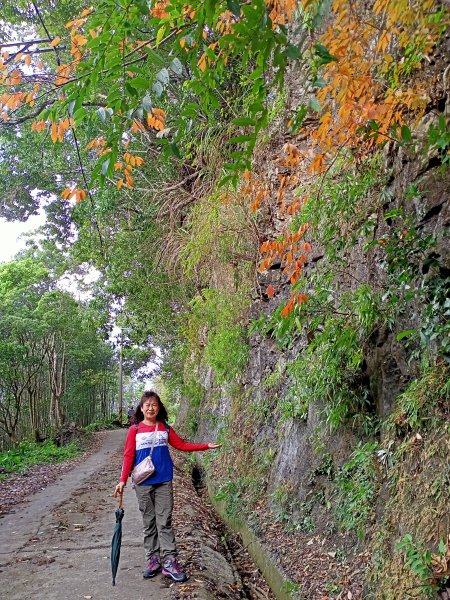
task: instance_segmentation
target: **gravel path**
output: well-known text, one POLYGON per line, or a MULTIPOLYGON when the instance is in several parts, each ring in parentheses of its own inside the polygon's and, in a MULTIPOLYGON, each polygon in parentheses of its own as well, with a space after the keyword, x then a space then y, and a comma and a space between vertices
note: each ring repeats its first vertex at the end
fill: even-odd
POLYGON ((183 462, 176 456, 174 523, 181 561, 190 577, 185 584, 175 584, 161 575, 149 580, 142 579, 144 560, 142 542, 142 524, 134 492, 128 484, 125 489, 122 550, 116 586, 112 588, 110 569, 110 546, 115 520, 114 514, 117 504, 112 493, 120 471, 126 430, 103 431, 101 447, 55 481, 18 504, 0 520, 0 575, 3 590, 7 590, 7 600, 23 600, 28 597, 37 600, 122 600, 129 597, 135 600, 211 600, 223 598, 234 600, 245 598, 272 598, 257 569, 237 540, 233 538, 233 546, 239 555, 239 562, 246 575, 241 576, 225 539, 232 539, 209 507, 196 493, 183 462))

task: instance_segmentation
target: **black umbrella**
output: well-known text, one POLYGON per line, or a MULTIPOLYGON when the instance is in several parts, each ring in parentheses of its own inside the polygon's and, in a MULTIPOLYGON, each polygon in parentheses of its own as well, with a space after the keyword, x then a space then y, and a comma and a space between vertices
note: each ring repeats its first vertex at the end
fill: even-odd
POLYGON ((116 521, 113 535, 112 539, 111 550, 111 559, 112 581, 112 585, 115 586, 115 580, 118 568, 119 561, 120 557, 120 553, 122 537, 122 522, 124 514, 124 511, 122 507, 123 491, 120 495, 119 504, 119 508, 115 510, 116 521))

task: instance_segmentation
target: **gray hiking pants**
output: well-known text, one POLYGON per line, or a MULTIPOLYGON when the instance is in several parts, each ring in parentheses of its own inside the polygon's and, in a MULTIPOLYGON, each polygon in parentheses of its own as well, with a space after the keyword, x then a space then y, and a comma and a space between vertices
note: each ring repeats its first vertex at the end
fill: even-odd
POLYGON ((172 481, 153 485, 136 485, 135 490, 143 520, 144 528, 144 547, 147 560, 154 554, 160 554, 162 561, 169 556, 176 556, 177 552, 176 547, 175 538, 172 526, 173 492, 172 481))

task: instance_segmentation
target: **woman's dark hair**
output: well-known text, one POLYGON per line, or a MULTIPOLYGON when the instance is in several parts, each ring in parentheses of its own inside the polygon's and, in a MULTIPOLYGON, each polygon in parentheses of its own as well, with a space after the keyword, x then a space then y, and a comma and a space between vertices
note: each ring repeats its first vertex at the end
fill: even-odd
POLYGON ((155 420, 162 422, 167 422, 168 418, 168 414, 166 409, 159 396, 156 392, 152 391, 145 391, 142 396, 139 404, 134 412, 134 423, 136 424, 144 420, 144 416, 142 410, 142 406, 145 401, 150 399, 154 399, 158 401, 159 406, 159 410, 155 420))

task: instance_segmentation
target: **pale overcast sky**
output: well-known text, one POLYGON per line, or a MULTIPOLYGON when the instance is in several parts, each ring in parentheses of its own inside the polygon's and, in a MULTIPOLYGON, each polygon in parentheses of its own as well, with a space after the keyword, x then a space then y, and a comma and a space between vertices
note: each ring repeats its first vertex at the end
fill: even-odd
POLYGON ((13 259, 14 255, 25 247, 26 240, 20 237, 25 233, 31 232, 45 223, 45 213, 30 217, 26 222, 9 222, 1 218, 0 219, 0 262, 7 262, 13 259))

